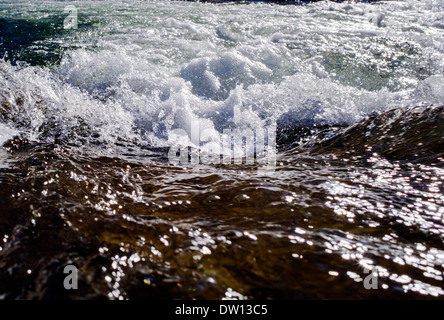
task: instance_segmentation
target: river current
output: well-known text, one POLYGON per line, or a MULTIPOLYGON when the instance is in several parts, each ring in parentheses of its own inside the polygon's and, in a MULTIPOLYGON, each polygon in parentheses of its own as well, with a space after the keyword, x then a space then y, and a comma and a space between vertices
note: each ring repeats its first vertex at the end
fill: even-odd
POLYGON ((297 5, 280 5, 265 3, 206 3, 170 1, 0 1, 0 234, 0 297, 4 299, 323 299, 441 299, 444 295, 444 166, 444 0, 331 3, 327 1, 297 5), (272 164, 263 172, 256 156, 248 158, 248 139, 258 142, 261 129, 272 133, 264 143, 272 164), (64 289, 64 268, 71 264, 78 269, 78 290, 64 289), (170 147, 182 143, 188 155, 179 162, 170 147), (231 141, 228 155, 241 155, 240 160, 221 161, 228 154, 221 152, 224 141, 231 141), (203 161, 203 155, 214 154, 213 162, 203 161), (201 153, 202 161, 192 162, 194 154, 201 153))

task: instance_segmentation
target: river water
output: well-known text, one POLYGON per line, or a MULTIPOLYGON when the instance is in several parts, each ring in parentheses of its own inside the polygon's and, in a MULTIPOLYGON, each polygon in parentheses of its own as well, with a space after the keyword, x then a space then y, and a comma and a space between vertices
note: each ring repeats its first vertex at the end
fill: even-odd
POLYGON ((8 299, 325 299, 443 298, 444 268, 444 140, 444 0, 379 2, 375 4, 318 2, 301 5, 246 4, 149 1, 0 1, 0 284, 0 297, 8 299), (171 144, 179 139, 193 150, 212 153, 214 144, 233 138, 233 155, 243 150, 241 132, 271 131, 275 134, 267 137, 273 166, 262 175, 257 162, 172 162, 171 144), (78 268, 78 290, 65 290, 63 269, 70 264, 78 268), (214 137, 193 136, 196 126, 214 137))

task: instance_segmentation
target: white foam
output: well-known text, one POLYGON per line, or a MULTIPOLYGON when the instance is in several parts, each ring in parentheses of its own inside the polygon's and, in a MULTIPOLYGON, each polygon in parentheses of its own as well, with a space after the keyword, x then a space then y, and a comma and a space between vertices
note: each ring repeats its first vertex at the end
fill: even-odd
POLYGON ((18 131, 4 124, 0 123, 0 146, 4 144, 7 141, 11 139, 15 136, 18 135, 18 131))
MULTIPOLYGON (((67 50, 59 66, 51 68, 30 67, 16 68, 1 62, 0 86, 12 97, 24 96, 24 104, 12 110, 15 116, 8 120, 8 127, 38 138, 43 128, 54 127, 53 137, 62 132, 67 138, 82 141, 78 129, 83 126, 98 134, 103 142, 112 142, 122 138, 164 146, 175 129, 182 129, 190 136, 192 123, 197 120, 201 128, 221 132, 226 128, 254 128, 268 125, 276 120, 307 124, 352 124, 373 111, 380 111, 421 102, 443 103, 444 39, 441 29, 443 2, 431 0, 419 1, 408 0, 403 2, 386 2, 375 5, 361 3, 345 4, 326 2, 312 3, 306 6, 277 6, 265 4, 235 5, 226 4, 218 6, 184 2, 94 3, 93 10, 104 20, 100 28, 77 32, 77 38, 65 38, 62 42, 78 44, 80 48, 67 50), (112 13, 117 9, 121 10, 118 16, 112 13)), ((91 3, 78 3, 80 9, 90 9, 91 3)), ((37 12, 40 4, 32 3, 37 12)))
POLYGON ((417 100, 422 100, 424 96, 428 98, 426 99, 432 103, 439 104, 444 104, 444 75, 434 75, 427 78, 423 81, 419 83, 416 91, 416 95, 418 96, 417 100))

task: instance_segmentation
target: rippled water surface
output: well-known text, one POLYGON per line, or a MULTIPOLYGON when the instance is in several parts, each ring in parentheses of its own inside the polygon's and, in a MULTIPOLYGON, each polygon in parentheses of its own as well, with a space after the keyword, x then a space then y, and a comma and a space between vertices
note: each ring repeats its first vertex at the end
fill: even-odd
MULTIPOLYGON (((321 299, 409 299, 441 299, 444 295, 444 187, 444 1, 438 0, 370 3, 320 3, 303 5, 239 4, 214 4, 179 2, 70 2, 78 11, 78 29, 63 29, 66 2, 22 2, 0 1, 0 257, 0 297, 4 299, 321 299), (193 123, 226 137, 226 132, 276 126, 277 153, 275 170, 263 175, 256 164, 173 164, 168 158, 171 141, 178 129, 191 136, 193 123), (64 269, 69 264, 79 269, 79 290, 64 290, 64 269), (377 289, 365 289, 372 272, 377 289)), ((208 151, 205 139, 192 146, 208 151)))

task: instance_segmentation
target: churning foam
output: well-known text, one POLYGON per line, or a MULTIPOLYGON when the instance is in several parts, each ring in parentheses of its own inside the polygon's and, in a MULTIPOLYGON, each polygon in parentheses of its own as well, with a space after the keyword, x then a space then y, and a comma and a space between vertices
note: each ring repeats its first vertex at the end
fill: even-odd
MULTIPOLYGON (((4 111, 0 132, 3 141, 18 130, 35 139, 65 139, 75 145, 93 139, 110 144, 122 139, 164 147, 174 130, 181 129, 191 135, 191 124, 197 121, 201 129, 217 130, 266 127, 280 121, 306 126, 317 124, 352 124, 370 113, 421 102, 443 103, 444 47, 442 1, 423 1, 389 2, 377 5, 361 4, 316 3, 305 6, 278 6, 263 4, 251 4, 246 6, 151 2, 124 4, 115 1, 105 5, 98 3, 76 3, 80 13, 85 12, 85 19, 93 21, 100 15, 102 23, 85 31, 72 31, 77 37, 62 37, 59 41, 80 46, 66 51, 59 66, 52 67, 12 66, 7 62, 0 62, 0 97, 4 111), (117 8, 123 13, 115 16, 117 8)), ((60 8, 60 4, 54 3, 53 10, 60 8)))

